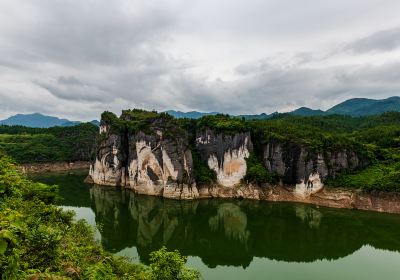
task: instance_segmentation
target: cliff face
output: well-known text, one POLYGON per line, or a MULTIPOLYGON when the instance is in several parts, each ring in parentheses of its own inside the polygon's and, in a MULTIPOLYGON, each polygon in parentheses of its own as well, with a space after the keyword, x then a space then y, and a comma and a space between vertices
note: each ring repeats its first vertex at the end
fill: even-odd
POLYGON ((112 125, 102 121, 100 128, 100 134, 96 158, 90 169, 90 175, 93 182, 100 185, 122 186, 131 188, 138 193, 168 197, 172 198, 187 199, 194 198, 198 196, 196 185, 193 178, 193 165, 191 153, 188 147, 187 135, 164 136, 168 133, 162 125, 157 121, 151 124, 146 133, 139 130, 134 132, 124 131, 117 133, 112 130, 112 125))
POLYGON ((102 123, 100 127, 100 135, 101 139, 97 146, 96 157, 94 162, 90 167, 89 174, 93 182, 100 185, 121 186, 126 186, 126 168, 127 154, 124 148, 126 144, 124 135, 110 131, 110 127, 106 124, 102 123))
POLYGON ((194 198, 198 196, 196 185, 193 178, 193 166, 191 152, 188 147, 187 137, 176 136, 175 139, 165 138, 163 130, 156 130, 154 134, 149 135, 141 132, 135 134, 129 135, 129 154, 127 167, 128 175, 127 185, 139 193, 144 194, 156 195, 173 198, 194 198))
POLYGON ((217 173, 217 180, 218 184, 224 187, 232 187, 240 183, 241 179, 246 175, 246 167, 247 169, 245 158, 248 157, 253 148, 250 133, 239 133, 232 135, 226 135, 222 133, 216 133, 209 129, 202 132, 198 132, 196 136, 196 146, 203 161, 207 162, 209 168, 217 173))
MULTIPOLYGON (((314 194, 322 189, 327 178, 335 176, 339 170, 360 168, 366 164, 355 152, 349 149, 338 149, 334 151, 314 152, 303 145, 272 140, 252 139, 251 132, 224 132, 206 127, 186 128, 170 117, 153 113, 143 121, 130 111, 115 119, 105 118, 101 122, 97 146, 96 157, 90 169, 91 182, 102 185, 121 186, 133 189, 136 193, 161 196, 178 199, 191 199, 199 197, 241 197, 261 199, 267 195, 266 191, 272 183, 266 183, 257 186, 243 180, 248 170, 246 160, 253 152, 270 174, 276 174, 280 179, 276 184, 291 186, 294 194, 304 197, 314 194), (192 151, 194 148, 204 166, 216 174, 216 181, 205 185, 197 182, 198 170, 194 170, 192 151), (257 150, 252 144, 257 141, 257 150)), ((138 114, 145 114, 141 110, 138 114)))
POLYGON ((263 146, 263 159, 265 167, 271 172, 274 172, 280 175, 284 184, 295 185, 297 192, 303 194, 310 193, 314 193, 318 191, 323 187, 323 183, 327 178, 335 176, 337 172, 346 169, 351 170, 365 166, 366 162, 360 159, 354 151, 344 149, 333 152, 327 151, 323 153, 316 153, 308 150, 301 145, 280 143, 276 141, 271 141, 263 146))

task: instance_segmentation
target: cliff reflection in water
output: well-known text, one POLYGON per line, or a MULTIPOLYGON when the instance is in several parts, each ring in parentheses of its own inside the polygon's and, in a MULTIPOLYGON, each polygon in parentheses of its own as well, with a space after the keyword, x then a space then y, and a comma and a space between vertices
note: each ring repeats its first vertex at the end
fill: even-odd
POLYGON ((377 248, 400 251, 400 216, 368 212, 320 208, 313 206, 285 203, 275 203, 241 200, 215 200, 178 201, 149 196, 138 196, 129 191, 107 187, 95 186, 90 189, 91 206, 96 216, 96 223, 101 225, 100 230, 104 247, 113 252, 118 252, 127 247, 136 247, 142 262, 147 262, 149 253, 165 245, 170 249, 177 249, 187 255, 198 256, 210 267, 221 265, 248 266, 254 257, 260 257, 291 262, 310 262, 320 259, 335 259, 345 257, 367 244, 377 248))

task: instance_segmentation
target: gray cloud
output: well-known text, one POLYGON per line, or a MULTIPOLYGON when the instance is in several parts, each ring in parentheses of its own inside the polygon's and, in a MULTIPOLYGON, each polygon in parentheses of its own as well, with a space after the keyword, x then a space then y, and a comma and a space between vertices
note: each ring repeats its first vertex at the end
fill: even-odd
POLYGON ((400 26, 400 21, 387 20, 400 9, 400 2, 388 0, 386 7, 374 0, 339 0, 328 7, 319 0, 307 0, 307 5, 287 0, 215 1, 209 0, 197 1, 169 0, 164 1, 120 0, 77 1, 47 0, 29 1, 0 1, 0 118, 22 112, 41 112, 73 119, 96 119, 104 109, 118 112, 122 109, 134 107, 161 110, 173 109, 186 110, 217 111, 232 113, 257 113, 289 110, 301 106, 325 109, 336 103, 352 97, 385 97, 399 94, 399 60, 396 51, 399 44, 399 28, 389 30, 388 26, 400 26), (385 56, 389 50, 393 51, 384 62, 376 63, 372 56, 360 61, 358 56, 367 54, 371 51, 385 56), (337 45, 346 45, 344 52, 335 52, 337 45), (356 17, 361 9, 368 17, 356 17), (372 34, 358 40, 360 34, 372 34))
POLYGON ((349 44, 345 48, 345 50, 351 50, 360 53, 386 51, 391 51, 396 49, 400 47, 400 27, 396 27, 398 28, 393 28, 379 31, 372 34, 368 36, 355 41, 349 44))

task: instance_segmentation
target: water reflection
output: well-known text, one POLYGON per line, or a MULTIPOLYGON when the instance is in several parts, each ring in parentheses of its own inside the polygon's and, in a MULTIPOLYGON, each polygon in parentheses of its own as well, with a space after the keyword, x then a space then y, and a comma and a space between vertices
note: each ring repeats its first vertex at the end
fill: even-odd
POLYGON ((91 206, 96 215, 96 223, 101 224, 102 243, 109 250, 117 252, 127 247, 137 247, 141 261, 147 262, 148 254, 165 244, 170 249, 175 248, 188 255, 199 256, 210 268, 219 265, 231 265, 247 267, 254 257, 265 257, 270 259, 300 262, 309 262, 321 259, 337 259, 350 254, 367 244, 377 248, 400 251, 400 216, 357 211, 329 209, 297 204, 279 204, 253 201, 217 200, 177 201, 145 196, 137 196, 131 192, 107 187, 94 186, 90 190, 91 206))
POLYGON ((310 262, 323 259, 332 260, 342 258, 353 253, 365 245, 392 251, 400 251, 400 215, 393 215, 359 211, 323 208, 307 205, 287 203, 273 203, 243 200, 216 200, 177 201, 148 196, 138 196, 129 191, 108 187, 82 185, 82 177, 72 174, 55 177, 40 177, 41 182, 61 184, 61 194, 64 198, 62 205, 84 207, 90 207, 95 215, 95 220, 101 234, 101 241, 106 249, 116 253, 128 248, 136 248, 141 261, 148 262, 148 254, 164 245, 171 249, 179 249, 184 255, 198 256, 207 266, 212 268, 218 265, 249 266, 253 259, 257 257, 290 262, 310 262))

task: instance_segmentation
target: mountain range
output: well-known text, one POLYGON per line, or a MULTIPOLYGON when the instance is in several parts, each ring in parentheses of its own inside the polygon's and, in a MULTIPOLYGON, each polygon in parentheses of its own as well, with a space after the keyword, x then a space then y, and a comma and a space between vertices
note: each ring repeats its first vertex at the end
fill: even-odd
MULTIPOLYGON (((289 114, 301 116, 317 116, 337 114, 342 115, 347 115, 355 117, 381 114, 385 112, 392 111, 400 112, 400 96, 394 96, 384 99, 353 98, 336 105, 325 111, 317 109, 311 109, 306 107, 302 107, 287 113, 289 114)), ((196 119, 206 115, 212 115, 219 114, 216 112, 208 113, 196 112, 198 111, 185 112, 170 110, 165 112, 177 118, 191 118, 196 119)), ((280 113, 276 112, 271 114, 267 114, 263 113, 258 115, 237 115, 237 117, 242 117, 246 119, 267 119, 280 113)))
MULTIPOLYGON (((345 115, 349 115, 354 117, 381 114, 385 112, 392 111, 400 112, 400 96, 394 96, 384 99, 378 99, 356 98, 350 99, 336 105, 325 111, 317 109, 311 109, 306 107, 302 107, 287 113, 289 114, 303 116, 319 116, 336 114, 345 115)), ((52 116, 49 116, 38 113, 31 114, 18 114, 10 117, 4 120, 0 120, 0 125, 19 125, 31 127, 37 127, 44 128, 56 126, 73 126, 82 122, 78 121, 73 121, 52 116)), ((171 110, 165 111, 165 112, 177 118, 188 118, 197 119, 207 115, 215 115, 219 112, 200 112, 196 111, 184 112, 171 110)), ((238 115, 235 117, 242 117, 246 119, 267 119, 280 113, 277 112, 270 114, 263 113, 256 115, 238 115)), ((100 121, 94 120, 90 122, 98 126, 100 121)))
MULTIPOLYGON (((79 121, 71 121, 67 119, 64 119, 52 116, 45 115, 38 113, 34 113, 32 114, 18 114, 10 117, 4 120, 0 120, 0 125, 20 125, 29 127, 46 128, 56 126, 72 126, 82 123, 79 121)), ((99 125, 99 123, 96 119, 90 122, 96 125, 99 125)))

